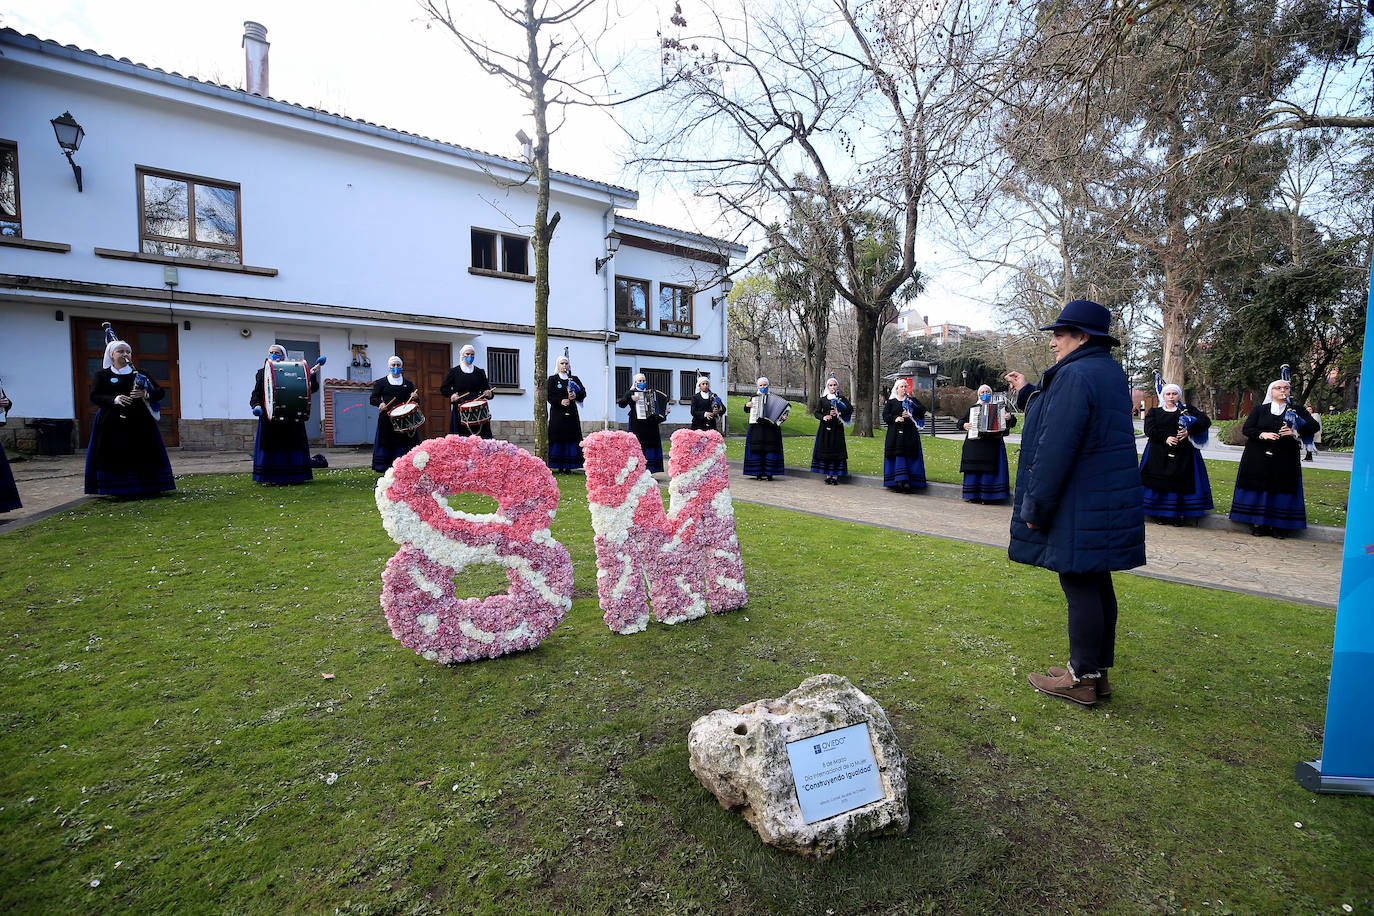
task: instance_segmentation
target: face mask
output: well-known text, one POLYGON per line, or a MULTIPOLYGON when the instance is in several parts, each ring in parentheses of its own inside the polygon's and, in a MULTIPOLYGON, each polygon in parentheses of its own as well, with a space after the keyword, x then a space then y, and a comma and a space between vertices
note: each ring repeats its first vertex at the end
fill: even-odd
POLYGON ((766 394, 769 390, 769 386, 764 385, 759 388, 760 393, 766 394))
POLYGON ((991 393, 982 393, 978 395, 980 402, 986 403, 990 401, 991 397, 991 393))
POLYGON ((641 381, 636 383, 637 390, 645 390, 647 385, 646 381, 641 381))
POLYGON ((399 377, 402 375, 402 367, 392 367, 388 370, 392 376, 399 377))
POLYGON ((272 352, 268 357, 273 361, 281 361, 285 358, 283 355, 277 352, 272 352))
POLYGON ((472 354, 465 354, 462 358, 464 364, 471 366, 475 361, 475 356, 472 354))

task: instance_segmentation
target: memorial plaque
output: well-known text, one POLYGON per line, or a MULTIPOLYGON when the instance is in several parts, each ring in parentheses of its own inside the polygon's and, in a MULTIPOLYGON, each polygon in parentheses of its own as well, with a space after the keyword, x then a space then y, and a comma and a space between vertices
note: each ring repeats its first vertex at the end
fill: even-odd
POLYGON ((861 723, 787 743, 787 752, 795 782, 797 797, 805 824, 817 822, 883 799, 884 795, 867 723, 861 723))

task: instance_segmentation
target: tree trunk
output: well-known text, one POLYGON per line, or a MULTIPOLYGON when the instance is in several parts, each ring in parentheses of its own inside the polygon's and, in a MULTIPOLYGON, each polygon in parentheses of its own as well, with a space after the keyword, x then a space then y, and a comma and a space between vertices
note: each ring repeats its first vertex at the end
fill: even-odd
POLYGON ((854 312, 857 339, 855 377, 857 390, 854 395, 855 417, 853 431, 853 436, 871 438, 874 434, 875 413, 874 408, 875 388, 874 384, 875 362, 873 355, 877 325, 876 314, 872 310, 855 305, 854 312))
POLYGON ((548 461, 547 396, 545 378, 548 373, 548 304, 550 292, 549 271, 549 255, 551 236, 558 221, 557 213, 550 222, 549 215, 550 187, 549 158, 549 137, 545 88, 547 77, 543 70, 537 41, 538 31, 534 0, 523 0, 527 41, 527 66, 529 70, 531 86, 530 98, 535 122, 534 168, 536 173, 537 191, 533 230, 535 271, 534 302, 533 417, 537 458, 544 462, 548 461))

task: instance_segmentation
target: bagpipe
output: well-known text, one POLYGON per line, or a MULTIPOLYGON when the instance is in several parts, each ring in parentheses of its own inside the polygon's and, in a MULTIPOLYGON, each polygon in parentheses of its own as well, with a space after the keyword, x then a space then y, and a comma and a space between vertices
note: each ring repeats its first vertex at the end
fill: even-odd
MULTIPOLYGON (((1176 436, 1180 438, 1186 437, 1195 448, 1202 449, 1207 446, 1210 438, 1207 429, 1197 433, 1190 432, 1190 427, 1197 422, 1198 418, 1192 413, 1193 409, 1185 403, 1181 392, 1177 408, 1179 416, 1176 436)), ((1165 385, 1162 380, 1162 373, 1158 370, 1154 370, 1156 396, 1162 406, 1162 392, 1165 385)))
POLYGON ((827 394, 822 396, 828 398, 831 403, 831 408, 836 414, 838 418, 843 424, 848 425, 852 422, 854 410, 853 406, 842 396, 837 394, 832 396, 827 394))
MULTIPOLYGON (((152 380, 136 368, 131 359, 130 366, 134 374, 133 388, 144 392, 143 396, 139 398, 155 421, 160 421, 160 407, 155 406, 148 397, 152 392, 152 380)), ((102 322, 106 346, 119 339, 110 322, 102 322)))
POLYGON ((925 407, 919 400, 908 395, 902 401, 902 406, 905 411, 909 413, 912 420, 918 430, 923 431, 926 427, 926 422, 924 413, 925 407))
POLYGON ((1304 437, 1299 434, 1301 420, 1296 410, 1293 409, 1293 397, 1291 387, 1291 376, 1289 364, 1282 364, 1280 372, 1280 379, 1290 383, 1290 392, 1285 406, 1284 421, 1293 431, 1295 436, 1298 436, 1305 451, 1315 451, 1315 431, 1312 435, 1304 437))
MULTIPOLYGON (((7 424, 8 414, 9 407, 0 406, 0 426, 3 426, 7 424)), ((0 384, 0 402, 5 402, 9 401, 2 384, 0 384)))
POLYGON ((572 400, 576 401, 585 393, 583 388, 574 380, 571 368, 571 364, 569 351, 569 347, 564 346, 563 357, 568 363, 568 369, 569 377, 567 381, 567 388, 569 396, 572 400))

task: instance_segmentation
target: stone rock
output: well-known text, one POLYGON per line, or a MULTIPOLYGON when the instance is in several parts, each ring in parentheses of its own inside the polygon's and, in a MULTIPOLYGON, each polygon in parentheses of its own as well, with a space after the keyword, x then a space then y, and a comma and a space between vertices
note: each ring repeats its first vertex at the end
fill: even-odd
POLYGON ((811 677, 782 697, 756 701, 732 710, 715 710, 692 724, 688 738, 691 771, 726 809, 741 814, 768 845, 821 860, 866 835, 906 832, 909 822, 904 758, 882 707, 840 675, 823 674, 811 677), (883 798, 841 814, 809 824, 804 821, 786 744, 857 724, 867 724, 883 798))

